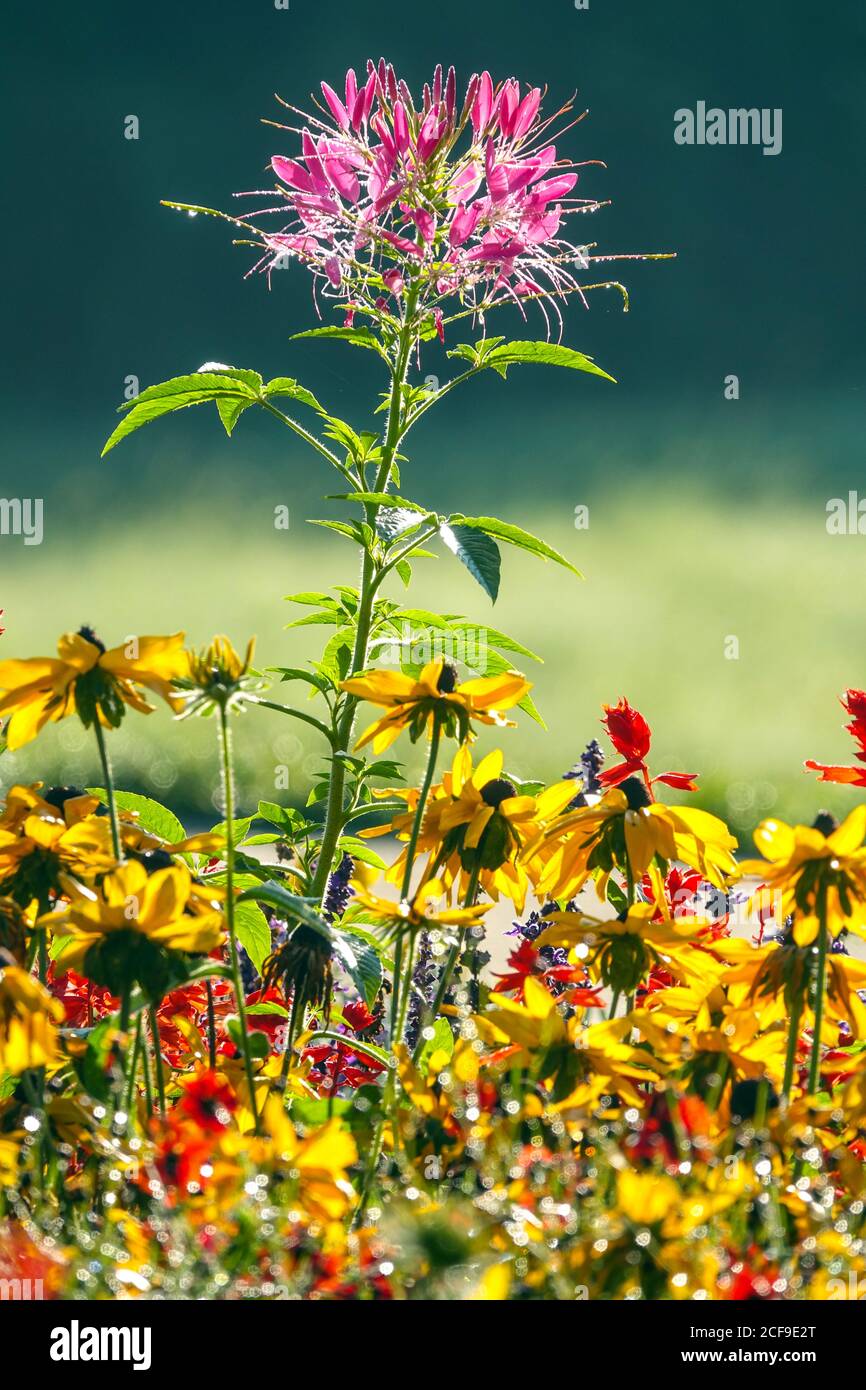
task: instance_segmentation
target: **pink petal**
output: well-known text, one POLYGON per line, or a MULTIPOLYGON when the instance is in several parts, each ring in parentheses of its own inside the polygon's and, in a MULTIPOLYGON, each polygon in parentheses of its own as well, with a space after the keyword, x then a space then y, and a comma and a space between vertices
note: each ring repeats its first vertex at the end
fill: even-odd
POLYGON ((321 87, 323 95, 337 123, 344 131, 348 131, 350 127, 350 119, 347 109, 336 93, 326 82, 322 82, 321 87))

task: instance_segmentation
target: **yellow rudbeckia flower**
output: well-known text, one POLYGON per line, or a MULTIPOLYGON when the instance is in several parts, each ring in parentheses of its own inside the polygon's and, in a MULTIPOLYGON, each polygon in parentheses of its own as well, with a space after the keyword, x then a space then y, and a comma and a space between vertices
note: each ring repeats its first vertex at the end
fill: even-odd
POLYGON ((544 919, 545 927, 539 942, 548 946, 581 944, 591 976, 612 989, 616 997, 622 994, 631 995, 655 964, 675 972, 678 957, 690 951, 685 942, 698 936, 705 924, 697 918, 682 918, 659 922, 652 920, 656 909, 651 904, 637 904, 621 917, 602 919, 573 912, 554 912, 544 919))
POLYGON ((754 834, 755 844, 765 858, 745 861, 739 865, 741 875, 759 875, 768 889, 781 895, 780 917, 795 914, 794 937, 798 945, 807 946, 817 938, 819 931, 819 909, 823 911, 828 928, 836 936, 843 925, 866 937, 866 929, 858 920, 866 900, 866 805, 859 805, 837 828, 829 817, 819 816, 815 826, 791 825, 770 818, 760 824, 754 834))
MULTIPOLYGON (((574 799, 574 782, 562 780, 534 796, 521 793, 503 772, 503 754, 496 749, 474 766, 469 746, 462 744, 456 752, 451 771, 445 773, 441 783, 432 789, 415 852, 428 853, 438 864, 437 875, 449 886, 459 879, 459 896, 464 897, 472 870, 478 870, 478 885, 495 903, 503 895, 511 900, 517 912, 523 912, 529 888, 533 886, 542 867, 540 859, 524 865, 520 859, 521 850, 538 836, 544 827, 574 799)), ((384 790, 380 795, 405 799, 408 810, 386 824, 361 831, 363 838, 390 833, 405 842, 410 838, 418 799, 417 788, 384 790)), ((389 868, 386 875, 388 882, 402 884, 407 850, 403 851, 389 868)))
POLYGON ((57 1025, 64 1017, 63 1007, 47 990, 26 971, 17 965, 0 966, 0 1073, 7 1072, 16 1075, 31 1068, 50 1066, 60 1058, 57 1025))
POLYGON ((218 947, 222 938, 223 918, 218 908, 203 909, 198 888, 185 865, 179 864, 148 874, 146 867, 133 859, 105 876, 95 891, 70 883, 71 902, 65 911, 42 919, 42 924, 52 927, 59 938, 68 938, 60 953, 60 969, 77 969, 119 994, 115 973, 147 967, 139 949, 142 942, 171 951, 205 954, 218 947), (94 955, 89 954, 94 948, 103 948, 94 955))
POLYGON ((97 798, 84 795, 63 798, 58 806, 40 796, 37 786, 14 786, 7 795, 6 809, 0 820, 0 891, 10 893, 24 904, 36 899, 44 905, 49 897, 60 890, 62 873, 88 879, 113 867, 116 862, 112 849, 110 823, 107 817, 93 814, 100 803, 97 798))
POLYGON ((115 727, 121 722, 125 705, 148 714, 153 708, 142 695, 143 688, 155 692, 175 707, 172 682, 188 668, 183 645, 184 635, 130 637, 124 645, 108 650, 89 627, 82 627, 78 632, 65 634, 58 642, 58 658, 41 657, 0 661, 0 715, 12 714, 7 731, 8 747, 14 751, 33 739, 47 722, 55 722, 77 712, 86 726, 98 719, 105 725, 115 727))
POLYGON ((397 903, 375 895, 360 880, 353 880, 355 898, 344 920, 369 924, 389 938, 396 938, 408 933, 445 927, 469 928, 478 924, 493 904, 488 903, 456 908, 438 905, 446 896, 445 886, 440 879, 430 879, 420 885, 412 899, 397 903))
POLYGON ((603 899, 611 872, 616 868, 636 882, 648 871, 657 856, 666 863, 680 861, 699 871, 706 880, 720 888, 737 867, 732 854, 738 843, 720 819, 698 808, 650 802, 644 786, 635 778, 630 778, 605 794, 597 804, 566 813, 546 827, 524 854, 527 862, 540 855, 544 864, 537 886, 538 893, 559 900, 574 897, 590 877, 595 875, 599 894, 603 899))
POLYGON ((413 743, 438 720, 448 736, 455 736, 465 743, 473 721, 505 728, 509 723, 501 713, 518 704, 531 688, 531 683, 514 670, 496 676, 476 678, 458 684, 456 668, 449 662, 439 659, 426 664, 417 679, 398 671, 380 669, 342 681, 341 688, 355 697, 384 707, 388 712, 365 730, 356 745, 359 749, 372 741, 374 753, 378 754, 392 745, 404 729, 408 729, 413 743))

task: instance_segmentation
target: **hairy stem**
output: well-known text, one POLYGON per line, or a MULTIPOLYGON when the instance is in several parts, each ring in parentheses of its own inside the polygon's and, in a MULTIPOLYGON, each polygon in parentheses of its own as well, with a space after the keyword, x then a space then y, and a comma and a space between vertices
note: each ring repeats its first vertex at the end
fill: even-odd
POLYGON ((255 1094, 253 1064, 247 1022, 245 995, 241 975, 236 936, 234 880, 235 854, 233 825, 234 821, 234 790, 230 732, 225 704, 221 702, 218 706, 219 723, 218 727, 226 827, 226 915, 229 939, 230 969, 238 1016, 244 1067, 250 1098, 250 1105, 256 1135, 260 1133, 255 1094))
POLYGON ((820 1078, 821 1042, 821 1031, 823 1019, 828 947, 828 931, 826 917, 826 888, 822 885, 818 890, 816 897, 816 913, 819 923, 818 949, 815 984, 813 1034, 809 1073, 809 1091, 811 1095, 817 1094, 820 1078))
MULTIPOLYGON (((383 493, 387 488, 403 427, 402 391, 406 379, 414 336, 414 314, 418 290, 410 289, 407 295, 404 323, 392 372, 387 431, 381 461, 375 478, 374 491, 383 493)), ((346 765, 342 758, 334 757, 332 766, 323 834, 312 889, 313 896, 323 898, 335 856, 337 842, 342 828, 346 765)), ((363 670, 366 664, 373 614, 373 603, 378 580, 377 566, 366 548, 363 554, 359 602, 350 673, 363 670)), ((349 752, 357 700, 349 695, 346 700, 337 728, 334 744, 335 753, 349 752)), ((375 525, 378 506, 366 504, 366 521, 371 527, 375 525)))
POLYGON ((119 862, 123 858, 113 779, 110 761, 102 727, 97 713, 93 725, 96 738, 103 775, 110 821, 113 851, 116 858, 119 862))

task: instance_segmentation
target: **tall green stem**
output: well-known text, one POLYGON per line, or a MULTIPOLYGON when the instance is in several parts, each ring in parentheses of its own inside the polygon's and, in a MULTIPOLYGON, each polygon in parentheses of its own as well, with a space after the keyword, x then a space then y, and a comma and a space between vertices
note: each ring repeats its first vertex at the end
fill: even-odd
MULTIPOLYGON (((414 340, 414 316, 418 292, 414 287, 407 291, 404 321, 391 378, 388 422, 382 455, 373 490, 380 493, 387 488, 403 427, 402 394, 414 340)), ((344 759, 336 757, 332 760, 329 791, 322 838, 311 894, 321 899, 324 895, 342 825, 346 765, 344 759)), ((358 611, 350 674, 362 670, 366 664, 377 578, 376 565, 366 548, 363 555, 358 611)), ((349 752, 357 699, 347 696, 337 730, 334 753, 349 752)), ((369 504, 365 507, 367 524, 374 526, 379 507, 369 504)))
POLYGON ((112 772, 103 730, 97 714, 93 724, 102 768, 111 827, 112 843, 115 858, 119 861, 123 858, 112 772))
POLYGON ((816 895, 816 914, 819 924, 818 950, 815 985, 813 1034, 809 1073, 809 1091, 811 1095, 816 1094, 820 1080, 821 1036, 824 1009, 828 938, 826 915, 826 887, 822 884, 816 895))
POLYGON ((254 1074, 247 1022, 246 1006, 238 954, 235 921, 234 871, 235 867, 234 827, 234 790, 230 732, 226 707, 221 701, 218 706, 219 736, 226 835, 226 915, 229 938, 230 967, 238 1017, 244 1065, 256 1135, 260 1133, 254 1085, 254 1074))
POLYGON ((165 1085, 157 1009, 155 1005, 151 1005, 149 1011, 149 1019, 157 1090, 160 1114, 164 1118, 166 1110, 165 1085))
POLYGON ((803 996, 799 993, 794 1003, 790 1019, 782 1093, 785 1099, 789 1099, 795 1071, 801 1019, 803 1007, 803 996))
MULTIPOLYGON (((421 788, 406 853, 406 860, 401 891, 401 901, 408 901, 416 851, 435 770, 441 736, 441 728, 438 717, 434 715, 434 721, 425 773, 421 788)), ((402 975, 403 941, 401 936, 395 945, 391 1021, 391 1042, 401 1042, 399 1025, 400 1011, 399 1003, 401 994, 411 991, 411 973, 408 973, 404 991, 401 985, 402 975)), ((410 971, 412 952, 410 948, 410 971)))
MULTIPOLYGON (((423 1032, 435 1018, 442 1005, 459 958, 462 943, 459 937, 451 947, 440 977, 435 997, 429 1011, 426 1011, 413 1055, 413 1063, 417 1061, 424 1044, 423 1032)), ((474 905, 477 895, 480 867, 476 864, 472 869, 463 902, 463 907, 470 907, 474 905)))

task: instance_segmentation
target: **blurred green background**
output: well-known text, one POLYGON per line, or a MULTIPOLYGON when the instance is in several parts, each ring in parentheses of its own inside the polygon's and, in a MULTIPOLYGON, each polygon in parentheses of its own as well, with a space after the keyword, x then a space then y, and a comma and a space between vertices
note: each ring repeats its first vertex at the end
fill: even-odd
MULTIPOLYGON (((593 355, 619 382, 527 368, 474 384, 430 414, 415 435, 403 489, 439 510, 491 511, 540 532, 585 571, 585 582, 511 551, 504 556, 502 593, 495 611, 450 555, 419 567, 413 601, 494 623, 544 655, 536 692, 548 732, 523 721, 507 742, 517 775, 556 778, 598 731, 599 704, 627 694, 654 727, 652 765, 700 771, 703 800, 745 830, 767 812, 811 818, 820 803, 844 810, 854 794, 815 787, 802 759, 849 760, 836 694, 865 682, 862 603, 866 537, 827 535, 826 500, 866 487, 863 464, 862 193, 864 13, 850 5, 828 15, 812 3, 645 4, 645 0, 554 1, 363 5, 315 0, 113 4, 95 0, 84 11, 50 0, 34 12, 18 6, 5 17, 6 164, 4 397, 0 497, 44 497, 45 541, 37 548, 0 536, 1 654, 49 653, 59 633, 89 621, 111 645, 129 633, 185 629, 196 644, 223 630, 239 644, 255 631, 260 663, 299 664, 315 651, 316 628, 288 634, 285 592, 354 580, 348 545, 304 525, 336 480, 272 420, 248 413, 228 442, 211 407, 156 423, 98 462, 128 375, 145 385, 214 360, 300 377, 337 413, 363 429, 380 382, 376 362, 339 344, 291 343, 288 335, 317 321, 304 271, 244 279, 249 260, 223 225, 166 211, 160 197, 228 207, 233 192, 262 186, 271 153, 292 153, 291 138, 257 122, 280 114, 272 93, 303 105, 323 77, 338 87, 347 66, 384 53, 416 88, 439 60, 456 63, 462 84, 476 67, 550 86, 549 105, 571 95, 591 113, 564 142, 575 158, 606 161, 583 172, 582 191, 614 200, 593 218, 591 234, 606 252, 676 250, 676 261, 620 266, 632 298, 628 315, 613 292, 569 309, 564 341, 593 355), (754 147, 678 147, 672 138, 676 108, 707 105, 783 108, 783 153, 771 158, 754 147), (273 530, 275 505, 291 507, 290 531, 273 530), (739 376, 740 399, 724 399, 727 375, 739 376), (574 529, 577 505, 589 506, 589 530, 574 529), (139 140, 124 139, 126 116, 139 117, 139 140), (724 655, 729 636, 739 639, 739 659, 724 655)), ((120 783, 169 801, 193 822, 209 818, 215 787, 210 726, 174 725, 166 712, 130 717, 112 742, 120 783)), ((236 728, 243 806, 274 794, 275 768, 289 767, 291 799, 303 800, 318 756, 299 724, 256 712, 236 728)), ((17 756, 0 759, 0 777, 90 782, 97 776, 90 739, 70 720, 17 756)), ((426 352, 420 373, 447 371, 439 345, 426 352)), ((505 315, 492 331, 528 336, 519 319, 505 315)))

